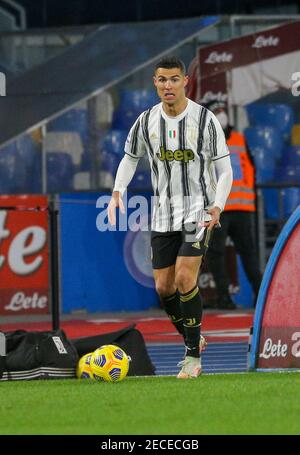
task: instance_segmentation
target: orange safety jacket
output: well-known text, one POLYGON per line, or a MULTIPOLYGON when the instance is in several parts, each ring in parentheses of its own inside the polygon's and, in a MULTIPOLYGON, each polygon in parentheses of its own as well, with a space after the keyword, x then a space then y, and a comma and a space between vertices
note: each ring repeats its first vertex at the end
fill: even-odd
POLYGON ((231 191, 224 209, 225 211, 236 210, 249 211, 253 212, 256 210, 255 201, 255 169, 247 153, 245 139, 243 134, 233 131, 232 130, 230 137, 227 141, 227 143, 230 153, 231 163, 233 171, 233 183, 231 191))

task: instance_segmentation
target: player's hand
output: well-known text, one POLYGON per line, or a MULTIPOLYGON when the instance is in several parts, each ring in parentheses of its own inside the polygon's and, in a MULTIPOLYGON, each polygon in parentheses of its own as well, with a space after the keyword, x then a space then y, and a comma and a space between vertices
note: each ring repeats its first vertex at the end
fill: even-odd
POLYGON ((215 206, 205 212, 209 215, 210 215, 211 219, 206 221, 204 221, 204 226, 208 228, 209 231, 215 227, 220 227, 220 218, 221 210, 219 207, 215 206))
POLYGON ((111 198, 107 209, 108 215, 108 220, 113 227, 116 223, 116 208, 119 207, 120 211, 124 214, 125 213, 125 209, 120 192, 118 191, 114 191, 111 198))

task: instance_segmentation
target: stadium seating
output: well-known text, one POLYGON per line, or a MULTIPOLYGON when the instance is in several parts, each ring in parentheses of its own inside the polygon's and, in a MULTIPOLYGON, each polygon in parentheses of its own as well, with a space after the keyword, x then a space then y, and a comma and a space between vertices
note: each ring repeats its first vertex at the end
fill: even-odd
MULTIPOLYGON (((288 218, 300 202, 300 187, 288 187, 280 189, 274 188, 262 189, 263 193, 265 209, 265 214, 267 219, 278 219, 282 217, 285 219, 288 218), (282 213, 280 213, 280 206, 282 206, 282 213), (282 197, 282 201, 280 201, 280 197, 282 197)), ((274 179, 277 183, 290 184, 300 184, 300 166, 290 165, 283 166, 278 166, 275 171, 275 175, 274 179)))
POLYGON ((90 181, 90 173, 88 172, 83 172, 79 171, 74 174, 74 179, 73 181, 75 190, 88 190, 91 188, 90 181))
POLYGON ((281 218, 286 219, 289 217, 300 203, 300 188, 293 187, 289 188, 285 188, 281 190, 272 188, 268 189, 263 189, 263 193, 265 210, 265 215, 267 219, 277 220, 281 218), (280 213, 280 205, 282 205, 282 213, 280 213), (280 201, 280 197, 283 199, 280 201))
MULTIPOLYGON (((101 153, 104 152, 107 159, 107 154, 112 153, 113 157, 108 158, 108 160, 114 160, 120 161, 124 154, 124 149, 125 143, 127 136, 127 132, 123 130, 110 130, 104 137, 100 138, 98 145, 100 152, 100 161, 101 159, 101 153)), ((86 172, 91 170, 91 157, 89 152, 84 151, 81 158, 80 172, 86 172)))
POLYGON ((287 165, 285 166, 279 166, 276 168, 276 172, 275 177, 277 182, 280 183, 291 183, 300 184, 300 166, 295 166, 287 165))
POLYGON ((121 157, 118 154, 111 150, 103 149, 100 154, 100 184, 101 188, 107 188, 112 189, 113 184, 121 157))
POLYGON ((265 211, 265 215, 267 219, 271 219, 276 220, 282 217, 285 219, 288 218, 295 209, 300 203, 300 187, 290 187, 288 188, 284 188, 280 190, 276 188, 265 188, 262 190, 263 194, 265 211), (282 213, 280 213, 280 206, 282 206, 282 213), (282 199, 280 202, 280 197, 282 199))
POLYGON ((10 193, 15 193, 15 185, 17 172, 18 158, 17 150, 15 141, 14 142, 0 149, 0 191, 5 194, 10 193))
POLYGON ((260 184, 266 183, 274 181, 275 168, 271 166, 273 164, 267 161, 263 158, 262 160, 260 156, 259 157, 256 161, 256 181, 259 185, 260 184))
POLYGON ((74 132, 79 133, 82 141, 83 147, 85 147, 87 143, 88 131, 88 124, 87 109, 79 109, 73 108, 51 121, 47 125, 47 131, 52 132, 74 132))
MULTIPOLYGON (((286 166, 300 166, 300 145, 298 146, 293 145, 291 146, 287 146, 283 151, 281 165, 286 166)), ((299 175, 299 179, 300 181, 300 177, 299 175)))
MULTIPOLYGON (((89 190, 91 189, 91 185, 90 172, 83 172, 79 171, 81 172, 76 172, 74 175, 74 189, 77 190, 89 190)), ((99 181, 99 189, 112 191, 114 183, 114 176, 110 173, 109 172, 100 170, 98 177, 99 178, 98 183, 99 181)))
POLYGON ((35 192, 40 189, 36 185, 36 167, 39 155, 39 151, 36 145, 30 136, 24 135, 13 142, 5 146, 0 149, 0 191, 3 193, 28 193, 35 192))
POLYGON ((142 112, 143 111, 151 107, 156 104, 160 101, 155 90, 153 89, 149 90, 145 89, 139 90, 122 90, 120 94, 120 106, 124 109, 130 109, 142 112))
POLYGON ((140 114, 142 112, 146 110, 159 102, 156 92, 153 90, 123 90, 120 94, 120 103, 118 109, 113 113, 112 128, 115 129, 123 129, 129 131, 135 121, 140 114))
POLYGON ((119 156, 119 160, 124 154, 124 148, 128 133, 126 131, 122 130, 111 130, 106 134, 104 138, 100 140, 100 146, 102 153, 103 151, 107 152, 111 152, 119 156))
POLYGON ((113 114, 112 127, 114 129, 124 130, 128 132, 134 123, 139 114, 139 113, 132 109, 128 109, 120 108, 117 110, 115 110, 113 114))
POLYGON ((115 176, 118 166, 120 162, 120 156, 112 151, 108 151, 104 149, 104 150, 101 151, 100 158, 100 170, 108 172, 114 176, 115 176))
POLYGON ((270 150, 257 146, 251 148, 251 152, 254 160, 256 172, 256 179, 257 183, 265 183, 273 181, 274 179, 276 164, 272 156, 270 156, 270 150))
POLYGON ((271 159, 278 161, 281 159, 283 147, 283 139, 275 128, 268 126, 257 126, 253 127, 245 128, 244 134, 246 138, 247 143, 253 155, 253 150, 257 148, 257 147, 265 149, 271 159))
POLYGON ((145 191, 152 190, 151 177, 151 175, 150 171, 144 170, 140 171, 137 171, 134 176, 129 186, 129 189, 140 190, 145 191))
POLYGON ((45 150, 53 152, 62 152, 69 153, 72 159, 74 165, 80 165, 83 152, 83 146, 81 138, 78 132, 65 132, 56 131, 54 132, 48 132, 45 138, 45 150))
POLYGON ((73 189, 73 176, 74 170, 72 160, 69 154, 64 152, 53 152, 49 151, 51 152, 47 152, 47 191, 51 193, 55 193, 61 191, 69 191, 73 189))
POLYGON ((293 187, 291 188, 287 188, 283 189, 283 202, 284 214, 285 218, 289 217, 300 203, 300 188, 293 187))
POLYGON ((23 185, 19 187, 19 191, 22 192, 34 193, 40 191, 40 187, 37 185, 36 176, 36 167, 39 161, 41 153, 41 147, 38 145, 36 143, 30 135, 25 134, 16 140, 16 145, 20 161, 19 165, 23 167, 26 173, 26 177, 24 178, 23 185))
MULTIPOLYGON (((283 141, 278 132, 273 127, 262 127, 250 127, 245 129, 244 134, 249 148, 255 164, 256 172, 256 182, 261 184, 270 182, 274 180, 276 166, 276 162, 279 161, 282 151, 283 141)), ((267 202, 269 205, 269 194, 267 191, 267 202)))
POLYGON ((292 108, 288 105, 284 104, 268 103, 264 104, 258 103, 252 103, 246 106, 250 126, 271 126, 277 129, 282 136, 284 140, 289 140, 294 122, 294 113, 292 108))
POLYGON ((265 217, 268 219, 276 220, 280 218, 279 213, 279 190, 276 188, 264 188, 262 190, 264 202, 264 209, 265 217))

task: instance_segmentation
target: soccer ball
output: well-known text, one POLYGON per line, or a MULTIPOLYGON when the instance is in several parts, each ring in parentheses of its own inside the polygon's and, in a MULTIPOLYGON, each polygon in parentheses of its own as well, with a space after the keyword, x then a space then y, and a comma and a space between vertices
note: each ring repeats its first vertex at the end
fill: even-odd
POLYGON ((120 347, 113 345, 103 345, 94 351, 90 363, 90 368, 94 379, 99 381, 116 382, 123 380, 126 376, 128 372, 129 368, 129 364, 130 358, 120 347))
POLYGON ((93 375, 90 367, 90 363, 93 353, 91 352, 81 357, 77 365, 76 374, 77 378, 81 379, 85 378, 89 379, 93 379, 93 375))

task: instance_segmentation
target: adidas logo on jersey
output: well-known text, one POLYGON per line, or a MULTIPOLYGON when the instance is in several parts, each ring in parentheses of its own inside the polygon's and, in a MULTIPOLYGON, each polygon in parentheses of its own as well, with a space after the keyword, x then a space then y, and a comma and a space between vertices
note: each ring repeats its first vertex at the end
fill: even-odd
POLYGON ((200 242, 198 241, 194 243, 193 242, 192 247, 193 247, 197 249, 201 249, 200 242))
POLYGON ((171 151, 172 150, 165 150, 164 147, 160 147, 160 153, 161 154, 157 153, 157 156, 160 161, 182 161, 186 163, 194 159, 194 153, 192 150, 188 149, 171 151))

